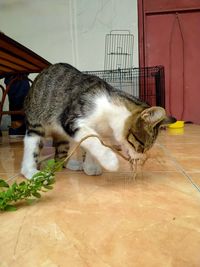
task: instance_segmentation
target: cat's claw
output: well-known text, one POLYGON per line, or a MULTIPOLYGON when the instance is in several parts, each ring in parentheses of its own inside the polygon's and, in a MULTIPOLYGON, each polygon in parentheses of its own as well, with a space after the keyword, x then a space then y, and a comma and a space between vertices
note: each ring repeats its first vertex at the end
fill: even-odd
POLYGON ((119 162, 117 157, 114 152, 113 153, 110 149, 109 150, 108 149, 104 155, 105 156, 101 159, 101 163, 104 168, 110 171, 117 171, 119 166, 119 162))
POLYGON ((94 176, 99 175, 103 174, 102 173, 102 169, 100 165, 98 164, 96 164, 92 163, 94 164, 89 164, 83 163, 83 169, 85 173, 85 174, 90 175, 96 175, 94 176))
POLYGON ((66 169, 67 168, 74 171, 79 171, 83 170, 83 162, 78 160, 76 160, 72 159, 68 161, 66 165, 66 169))

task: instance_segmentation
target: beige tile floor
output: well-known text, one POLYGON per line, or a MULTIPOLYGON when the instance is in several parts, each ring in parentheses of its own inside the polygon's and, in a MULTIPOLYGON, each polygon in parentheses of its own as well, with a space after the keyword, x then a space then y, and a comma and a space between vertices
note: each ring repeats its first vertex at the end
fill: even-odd
MULTIPOLYGON (((5 213, 0 213, 0 267, 118 267, 200 267, 200 126, 194 125, 185 125, 184 133, 174 135, 168 131, 162 131, 155 146, 149 153, 149 159, 139 172, 134 182, 129 166, 121 160, 120 170, 116 173, 105 172, 102 176, 94 177, 87 176, 81 172, 75 172, 64 170, 56 174, 57 180, 54 189, 50 192, 45 194, 38 202, 31 206, 21 205, 17 212, 5 213)), ((0 176, 6 179, 18 173, 22 154, 22 141, 10 141, 5 135, 0 142, 0 176)), ((46 146, 43 154, 52 153, 51 147, 46 146)))

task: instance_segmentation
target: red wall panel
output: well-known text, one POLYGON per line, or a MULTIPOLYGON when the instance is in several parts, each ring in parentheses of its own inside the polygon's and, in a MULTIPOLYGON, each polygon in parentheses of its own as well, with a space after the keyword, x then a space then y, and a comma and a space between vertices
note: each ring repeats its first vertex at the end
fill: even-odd
MULTIPOLYGON (((157 11, 163 12, 161 11, 165 12, 169 10, 172 11, 172 10, 176 11, 181 10, 187 10, 199 8, 200 4, 199 0, 145 0, 144 3, 144 10, 148 12, 159 12, 157 11)), ((140 1, 142 0, 138 0, 140 1)))
POLYGON ((195 123, 200 123, 200 88, 200 54, 199 50, 200 44, 200 5, 197 9, 197 3, 195 0, 193 7, 191 4, 192 1, 164 1, 161 2, 167 5, 160 5, 161 1, 146 0, 143 9, 142 13, 139 9, 140 23, 140 65, 143 66, 164 65, 165 69, 166 95, 166 108, 169 113, 175 116, 180 120, 191 121, 195 123), (189 6, 189 2, 190 2, 190 9, 183 10, 184 8, 189 6), (179 11, 175 12, 173 11, 178 7, 179 11), (142 24, 141 22, 141 14, 143 14, 142 24))

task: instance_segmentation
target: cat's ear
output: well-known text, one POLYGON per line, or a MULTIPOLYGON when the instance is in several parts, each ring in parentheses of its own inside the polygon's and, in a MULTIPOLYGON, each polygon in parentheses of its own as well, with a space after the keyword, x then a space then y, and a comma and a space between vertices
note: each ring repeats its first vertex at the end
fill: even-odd
POLYGON ((166 113, 164 108, 155 106, 156 107, 151 107, 144 110, 141 114, 141 119, 145 121, 147 123, 151 124, 153 127, 164 120, 166 117, 166 113))

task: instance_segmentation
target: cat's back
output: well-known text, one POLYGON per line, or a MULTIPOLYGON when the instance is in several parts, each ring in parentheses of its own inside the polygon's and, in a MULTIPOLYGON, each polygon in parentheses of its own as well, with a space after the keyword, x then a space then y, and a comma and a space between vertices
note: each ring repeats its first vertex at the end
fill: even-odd
POLYGON ((80 72, 79 70, 66 63, 57 63, 42 71, 35 79, 26 98, 24 108, 28 121, 34 123, 44 123, 57 120, 58 118, 63 117, 62 114, 69 116, 73 113, 73 116, 80 117, 90 113, 96 103, 94 99, 100 99, 102 95, 104 99, 108 99, 108 102, 114 102, 125 106, 131 110, 145 104, 132 96, 124 92, 113 87, 103 80, 98 77, 80 72))
POLYGON ((68 114, 74 113, 78 116, 82 116, 85 111, 91 110, 93 103, 93 99, 100 94, 105 94, 107 83, 96 76, 85 74, 68 64, 64 63, 57 63, 45 69, 38 75, 34 81, 26 98, 24 106, 26 116, 28 121, 37 124, 38 122, 43 123, 54 121, 60 117, 64 113, 68 114))
POLYGON ((34 81, 30 91, 30 93, 34 91, 34 93, 38 90, 40 91, 38 92, 46 93, 46 94, 50 91, 54 90, 58 90, 62 88, 72 80, 78 75, 80 75, 81 72, 72 66, 66 63, 59 63, 52 65, 45 69, 38 75, 34 81))
POLYGON ((67 96, 71 95, 68 91, 72 88, 69 86, 73 81, 77 79, 77 76, 80 76, 81 72, 72 66, 66 63, 59 63, 52 65, 45 69, 35 78, 27 96, 24 103, 24 108, 26 115, 30 117, 34 112, 35 116, 44 113, 51 115, 50 111, 54 110, 55 113, 58 108, 62 109, 62 105, 64 105, 67 100, 67 96))
POLYGON ((96 76, 85 74, 78 70, 72 66, 66 63, 57 63, 45 69, 37 76, 32 85, 26 98, 25 103, 25 111, 32 110, 32 108, 40 107, 41 108, 45 102, 45 106, 54 106, 54 107, 58 104, 60 106, 68 104, 68 100, 79 98, 81 95, 90 94, 96 93, 97 91, 105 89, 105 82, 96 76))

